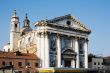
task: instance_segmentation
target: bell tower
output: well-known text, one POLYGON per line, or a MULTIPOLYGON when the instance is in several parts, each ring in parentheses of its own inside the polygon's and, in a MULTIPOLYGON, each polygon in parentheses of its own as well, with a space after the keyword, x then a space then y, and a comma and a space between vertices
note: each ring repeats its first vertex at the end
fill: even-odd
POLYGON ((14 10, 14 12, 11 18, 11 22, 10 25, 11 23, 10 28, 10 51, 16 51, 18 49, 17 46, 18 43, 17 42, 20 36, 20 30, 19 17, 16 16, 16 10, 14 10))
POLYGON ((23 20, 24 24, 23 27, 30 27, 30 21, 27 16, 27 12, 26 15, 24 22, 23 20))

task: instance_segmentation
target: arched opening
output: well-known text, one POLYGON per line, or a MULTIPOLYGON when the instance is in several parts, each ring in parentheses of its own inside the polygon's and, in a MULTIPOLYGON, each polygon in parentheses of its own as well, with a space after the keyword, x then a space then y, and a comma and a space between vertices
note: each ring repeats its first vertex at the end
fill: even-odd
POLYGON ((76 52, 75 54, 74 50, 70 49, 65 49, 63 50, 62 51, 62 56, 63 66, 66 67, 72 67, 73 64, 72 64, 74 60, 74 68, 76 64, 76 52))
POLYGON ((17 31, 17 24, 15 24, 15 31, 17 31))

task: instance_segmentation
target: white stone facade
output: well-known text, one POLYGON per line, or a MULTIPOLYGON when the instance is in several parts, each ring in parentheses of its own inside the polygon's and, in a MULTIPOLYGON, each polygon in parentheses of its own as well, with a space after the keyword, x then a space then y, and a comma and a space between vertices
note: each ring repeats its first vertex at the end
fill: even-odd
POLYGON ((11 21, 14 20, 11 24, 11 30, 13 30, 14 31, 10 31, 10 47, 11 51, 16 51, 18 50, 22 52, 28 52, 36 54, 39 57, 40 61, 40 67, 44 68, 55 67, 65 67, 82 68, 88 68, 88 35, 89 35, 91 31, 86 27, 80 23, 77 19, 73 17, 69 14, 69 15, 62 16, 51 20, 42 20, 34 23, 34 24, 36 28, 35 30, 31 29, 30 25, 30 21, 28 19, 26 15, 26 19, 24 21, 24 25, 21 29, 19 26, 19 19, 16 15, 16 13, 14 13, 13 19, 11 17, 11 21), (15 27, 12 28, 12 26, 13 26, 15 27), (15 23, 16 22, 18 23, 15 23))

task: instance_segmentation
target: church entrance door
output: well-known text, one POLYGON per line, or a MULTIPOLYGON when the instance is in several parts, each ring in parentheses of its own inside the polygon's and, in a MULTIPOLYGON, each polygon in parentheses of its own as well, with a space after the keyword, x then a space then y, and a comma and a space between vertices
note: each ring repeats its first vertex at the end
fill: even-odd
POLYGON ((61 55, 62 59, 62 65, 65 67, 73 67, 73 62, 71 65, 72 60, 76 60, 76 54, 73 49, 69 48, 71 49, 68 49, 66 48, 62 50, 62 57, 61 55))
POLYGON ((71 60, 64 60, 64 63, 65 67, 71 67, 71 60))

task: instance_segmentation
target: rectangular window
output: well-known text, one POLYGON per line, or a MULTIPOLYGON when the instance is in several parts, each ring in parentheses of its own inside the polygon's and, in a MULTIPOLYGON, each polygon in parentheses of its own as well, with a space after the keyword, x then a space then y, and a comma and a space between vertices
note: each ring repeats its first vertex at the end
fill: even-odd
POLYGON ((22 66, 22 62, 18 62, 18 66, 22 66))
POLYGON ((35 63, 35 67, 38 67, 38 63, 35 63))
POLYGON ((12 62, 9 62, 10 67, 12 64, 12 62))
POLYGON ((103 65, 103 61, 101 64, 103 65))
POLYGON ((98 62, 98 65, 100 65, 100 62, 98 62))
POLYGON ((27 61, 26 66, 30 66, 30 63, 28 62, 27 61))
POLYGON ((96 62, 94 62, 94 65, 96 65, 96 62))
POLYGON ((18 71, 18 73, 22 73, 22 71, 18 71))
POLYGON ((5 61, 4 62, 3 60, 2 65, 5 66, 5 61))

